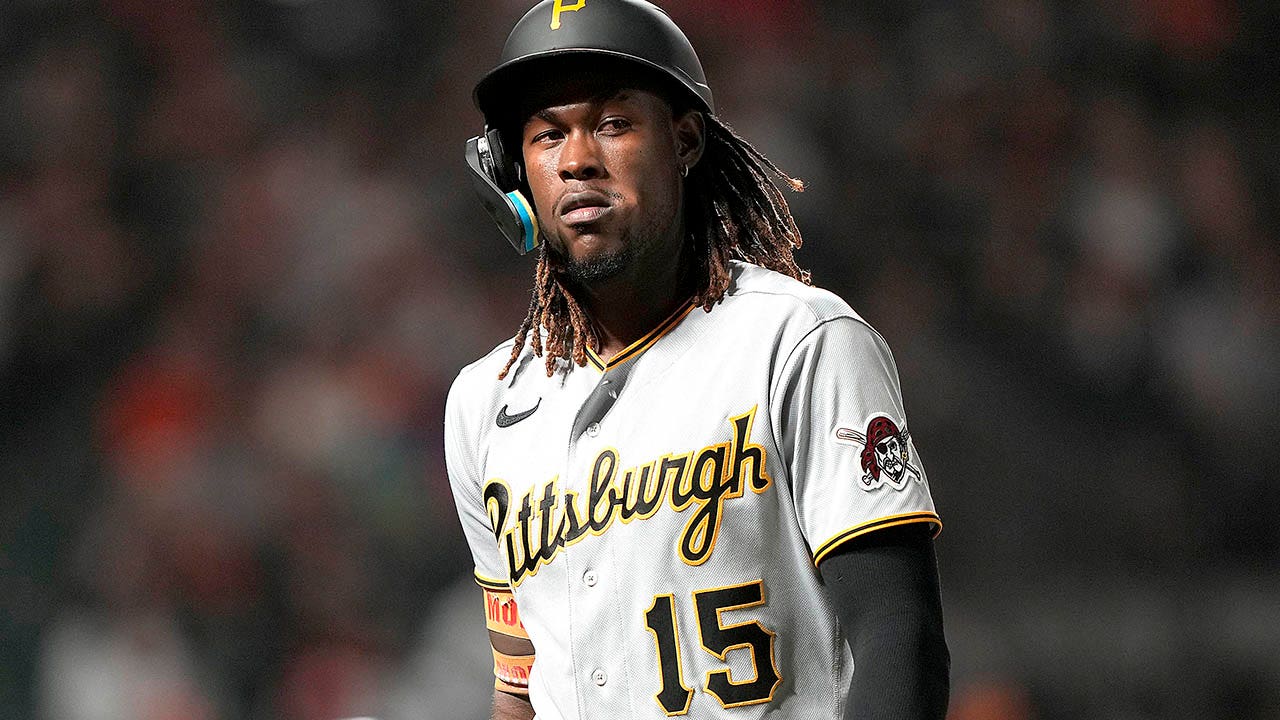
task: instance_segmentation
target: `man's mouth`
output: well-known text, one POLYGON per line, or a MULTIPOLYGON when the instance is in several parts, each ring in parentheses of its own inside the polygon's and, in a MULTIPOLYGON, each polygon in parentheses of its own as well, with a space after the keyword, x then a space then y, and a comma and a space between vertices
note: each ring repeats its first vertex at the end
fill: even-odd
POLYGON ((561 220, 567 225, 580 225, 587 224, 597 221, 611 209, 609 198, 602 193, 594 191, 585 191, 566 195, 561 199, 560 216, 561 220))

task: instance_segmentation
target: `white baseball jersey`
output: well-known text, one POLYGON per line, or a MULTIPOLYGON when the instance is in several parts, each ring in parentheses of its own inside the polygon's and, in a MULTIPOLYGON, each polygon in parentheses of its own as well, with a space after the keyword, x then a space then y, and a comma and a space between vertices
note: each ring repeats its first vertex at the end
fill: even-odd
POLYGON ((734 262, 728 295, 709 313, 687 306, 607 363, 593 355, 587 367, 565 366, 551 378, 528 349, 504 382, 496 379, 512 348, 510 340, 461 372, 450 392, 446 413, 446 456, 456 502, 481 586, 512 590, 537 656, 529 680, 530 698, 539 720, 652 719, 685 714, 699 718, 840 718, 854 667, 816 565, 842 542, 880 528, 923 521, 940 530, 923 466, 910 438, 894 363, 884 340, 837 296, 753 265, 734 262))

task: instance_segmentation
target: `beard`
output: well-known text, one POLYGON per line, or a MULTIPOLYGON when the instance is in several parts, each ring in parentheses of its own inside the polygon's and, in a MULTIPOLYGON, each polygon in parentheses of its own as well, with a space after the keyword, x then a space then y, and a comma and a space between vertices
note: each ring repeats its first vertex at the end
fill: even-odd
POLYGON ((631 264, 633 251, 629 246, 616 252, 607 253, 581 260, 561 255, 559 259, 564 275, 573 283, 579 286, 596 284, 613 278, 619 275, 631 264))

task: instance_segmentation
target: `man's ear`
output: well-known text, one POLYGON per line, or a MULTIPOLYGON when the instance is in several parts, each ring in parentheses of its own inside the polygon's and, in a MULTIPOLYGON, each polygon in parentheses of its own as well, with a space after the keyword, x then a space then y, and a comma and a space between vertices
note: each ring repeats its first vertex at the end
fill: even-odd
POLYGON ((676 149, 679 162, 682 167, 691 168, 697 164, 705 148, 706 136, 706 125, 703 113, 697 110, 691 109, 675 119, 674 124, 677 145, 676 149))

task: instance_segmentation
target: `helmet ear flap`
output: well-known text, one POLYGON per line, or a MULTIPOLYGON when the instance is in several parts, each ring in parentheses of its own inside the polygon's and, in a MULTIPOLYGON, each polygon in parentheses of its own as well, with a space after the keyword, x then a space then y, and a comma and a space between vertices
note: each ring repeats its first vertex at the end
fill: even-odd
POLYGON ((519 163, 505 153, 499 131, 486 127, 484 133, 467 141, 464 156, 474 188, 483 206, 518 253, 524 254, 536 248, 540 243, 536 213, 521 190, 522 174, 519 163))
MULTIPOLYGON (((505 191, 511 191, 519 189, 523 178, 522 169, 518 161, 513 157, 508 155, 504 146, 500 132, 496 129, 485 128, 485 136, 488 143, 488 157, 489 165, 486 169, 494 179, 496 184, 505 191)), ((482 162, 486 159, 482 156, 482 162)))

